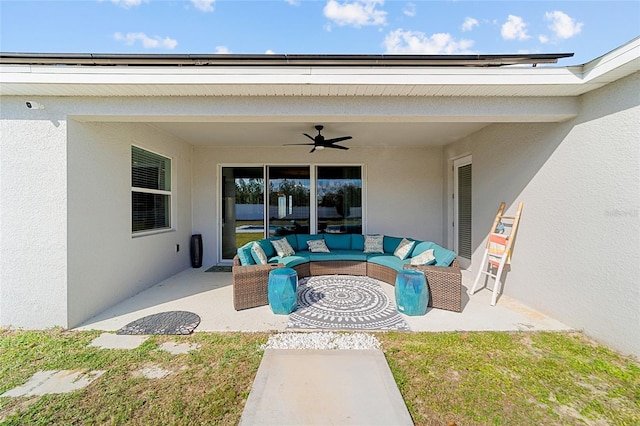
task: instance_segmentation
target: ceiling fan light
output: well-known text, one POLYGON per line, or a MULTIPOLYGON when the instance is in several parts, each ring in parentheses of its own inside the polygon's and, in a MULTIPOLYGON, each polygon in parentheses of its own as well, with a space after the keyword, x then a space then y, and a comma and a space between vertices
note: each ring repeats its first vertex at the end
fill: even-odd
POLYGON ((322 146, 316 146, 315 149, 318 150, 322 150, 326 147, 322 146))

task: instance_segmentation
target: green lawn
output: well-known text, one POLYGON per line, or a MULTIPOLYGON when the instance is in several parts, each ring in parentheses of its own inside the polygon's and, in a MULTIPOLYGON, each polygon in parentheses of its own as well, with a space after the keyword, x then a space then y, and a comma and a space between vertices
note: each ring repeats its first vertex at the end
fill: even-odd
MULTIPOLYGON (((624 357, 576 333, 487 333, 381 333, 377 334, 397 383, 416 424, 423 425, 483 425, 487 424, 504 425, 640 425, 640 366, 635 359, 624 357)), ((0 423, 4 425, 68 425, 72 424, 151 425, 237 424, 262 357, 261 345, 267 341, 269 333, 198 333, 188 336, 153 336, 136 350, 105 350, 87 346, 100 332, 68 332, 54 329, 45 331, 16 331, 0 330, 0 393, 22 384, 37 371, 60 369, 101 369, 107 372, 85 389, 68 394, 12 398, 0 398, 0 423), (175 355, 156 349, 164 341, 197 343, 200 348, 187 354, 175 355), (148 379, 136 376, 135 371, 153 365, 173 372, 163 379, 148 379)))

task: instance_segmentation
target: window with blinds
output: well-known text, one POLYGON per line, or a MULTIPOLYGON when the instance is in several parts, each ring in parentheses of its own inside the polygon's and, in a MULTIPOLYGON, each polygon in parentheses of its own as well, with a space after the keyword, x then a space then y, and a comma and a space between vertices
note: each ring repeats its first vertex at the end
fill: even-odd
POLYGON ((467 259, 471 259, 472 251, 472 165, 468 164, 457 168, 458 178, 458 230, 458 255, 467 259))
POLYGON ((171 159, 132 145, 131 152, 131 176, 132 198, 132 230, 134 234, 142 232, 171 228, 171 159))

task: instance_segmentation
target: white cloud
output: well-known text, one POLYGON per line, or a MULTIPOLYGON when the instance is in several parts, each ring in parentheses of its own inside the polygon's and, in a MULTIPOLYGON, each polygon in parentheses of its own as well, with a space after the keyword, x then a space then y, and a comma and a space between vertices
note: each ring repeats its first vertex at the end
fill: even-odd
POLYGON ((407 3, 403 9, 403 12, 406 16, 413 17, 416 15, 416 7, 415 3, 410 2, 408 3, 407 3))
POLYGON ((449 33, 437 33, 427 37, 423 32, 398 29, 387 34, 383 43, 387 53, 426 54, 460 54, 471 53, 469 49, 473 46, 474 41, 465 39, 455 40, 449 33))
POLYGON ((287 3, 293 6, 298 6, 300 5, 300 1, 298 0, 286 0, 287 3))
POLYGON ((170 50, 175 48, 178 43, 175 39, 168 37, 163 38, 158 36, 152 38, 141 32, 135 33, 128 33, 125 35, 117 31, 113 36, 115 40, 122 41, 127 45, 132 45, 137 42, 141 42, 144 48, 148 49, 159 48, 169 49, 170 50))
POLYGON ((545 20, 550 22, 549 27, 559 39, 567 39, 579 34, 584 24, 580 22, 577 22, 572 18, 563 12, 559 11, 545 12, 545 20))
POLYGON ((385 25, 387 12, 377 9, 377 6, 382 6, 385 0, 363 0, 347 1, 340 3, 335 0, 329 0, 323 10, 325 17, 329 19, 340 26, 351 25, 357 28, 367 25, 385 25))
POLYGON ((509 15, 507 21, 502 25, 501 32, 502 37, 507 40, 511 40, 515 39, 520 40, 525 40, 531 38, 528 34, 526 29, 527 25, 522 18, 514 15, 509 15))
POLYGON ((144 2, 148 2, 150 0, 111 0, 112 3, 116 5, 127 9, 136 6, 138 6, 144 2))
POLYGON ((215 3, 215 0, 191 0, 191 2, 194 6, 197 9, 203 12, 213 12, 214 10, 213 4, 215 3))
POLYGON ((269 49, 265 51, 265 54, 270 55, 272 55, 276 53, 273 50, 269 49))
POLYGON ((228 54, 232 52, 225 46, 216 46, 216 54, 228 54))
POLYGON ((470 17, 466 17, 466 18, 461 28, 463 32, 470 31, 475 27, 479 26, 479 23, 477 19, 470 17))
POLYGON ((538 38, 539 42, 543 44, 545 44, 549 42, 550 41, 548 36, 544 35, 539 35, 538 38))

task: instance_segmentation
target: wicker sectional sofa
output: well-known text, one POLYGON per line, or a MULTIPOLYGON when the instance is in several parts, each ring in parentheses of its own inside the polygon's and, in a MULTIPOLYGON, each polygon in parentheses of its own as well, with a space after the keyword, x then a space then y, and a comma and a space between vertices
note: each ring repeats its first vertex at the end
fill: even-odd
POLYGON ((357 234, 293 234, 282 237, 274 237, 249 243, 238 249, 238 254, 234 257, 232 271, 234 308, 238 310, 267 305, 267 288, 269 272, 275 268, 288 267, 295 269, 300 278, 321 275, 352 275, 369 276, 394 286, 398 270, 413 268, 424 272, 430 292, 429 306, 442 309, 460 312, 462 308, 462 292, 461 273, 455 253, 432 242, 410 240, 415 242, 403 260, 394 253, 403 239, 397 237, 383 236, 383 253, 364 253, 365 236, 357 234), (292 256, 279 257, 270 241, 286 238, 290 246, 296 251, 292 256), (428 265, 411 265, 411 259, 432 248, 435 260, 428 265), (330 252, 326 253, 309 252, 307 241, 322 238, 330 252), (252 252, 253 243, 260 245, 267 257, 267 264, 256 264, 257 257, 252 252))

